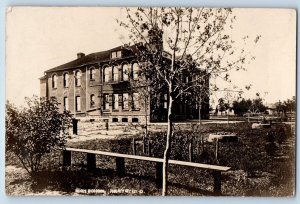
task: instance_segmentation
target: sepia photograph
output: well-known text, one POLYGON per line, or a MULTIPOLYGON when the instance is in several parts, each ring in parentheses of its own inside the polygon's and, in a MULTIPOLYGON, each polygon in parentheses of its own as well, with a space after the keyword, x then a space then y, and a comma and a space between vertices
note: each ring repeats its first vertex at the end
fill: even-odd
POLYGON ((6 8, 5 133, 5 191, 8 196, 208 196, 295 197, 296 175, 296 9, 248 8, 168 7, 28 7, 16 6, 6 8))

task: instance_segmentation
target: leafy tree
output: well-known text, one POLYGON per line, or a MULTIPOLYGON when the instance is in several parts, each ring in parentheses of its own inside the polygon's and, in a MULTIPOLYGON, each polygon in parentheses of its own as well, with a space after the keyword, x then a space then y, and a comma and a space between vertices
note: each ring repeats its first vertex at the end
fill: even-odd
MULTIPOLYGON (((235 18, 230 8, 222 9, 196 8, 125 8, 127 21, 118 21, 120 25, 129 31, 129 38, 137 46, 137 57, 140 62, 141 75, 148 76, 151 80, 148 86, 157 93, 167 93, 168 99, 168 125, 166 137, 166 145, 164 153, 163 172, 163 182, 162 195, 167 195, 168 162, 170 155, 171 141, 173 133, 174 109, 174 102, 184 100, 197 100, 198 95, 220 90, 214 83, 209 83, 208 78, 221 78, 226 81, 230 81, 229 76, 229 71, 234 70, 245 70, 245 64, 254 58, 244 49, 237 49, 233 40, 230 36, 230 32, 226 32, 233 28, 232 24, 235 18)), ((254 41, 255 44, 261 36, 257 36, 254 41)), ((244 41, 248 41, 249 37, 245 36, 244 41)))
POLYGON ((293 99, 288 99, 285 101, 283 103, 286 108, 285 108, 287 112, 292 112, 296 110, 296 100, 294 95, 292 98, 293 99))
POLYGON ((221 112, 221 116, 223 112, 229 110, 230 108, 230 104, 228 102, 224 102, 226 101, 222 98, 221 98, 217 101, 219 102, 218 107, 219 105, 219 111, 221 112))
POLYGON ((259 97, 257 98, 252 100, 252 103, 250 109, 249 109, 251 113, 263 113, 265 112, 267 108, 263 103, 263 99, 259 97))
POLYGON ((48 100, 44 98, 39 99, 39 98, 35 96, 31 98, 26 98, 27 107, 19 108, 7 101, 6 106, 6 114, 5 118, 6 126, 6 149, 16 155, 28 173, 33 176, 40 170, 42 159, 45 154, 49 153, 56 148, 63 148, 66 142, 67 131, 70 126, 71 120, 69 113, 60 113, 57 100, 54 97, 48 100))
POLYGON ((237 100, 233 101, 232 108, 233 109, 235 114, 239 116, 241 116, 246 113, 247 113, 250 108, 252 104, 252 101, 250 99, 246 100, 243 98, 242 100, 238 101, 237 100))
POLYGON ((282 102, 280 101, 275 103, 275 109, 278 114, 282 114, 285 117, 287 117, 287 112, 294 112, 296 109, 296 99, 294 95, 292 98, 293 99, 287 99, 287 100, 282 102))

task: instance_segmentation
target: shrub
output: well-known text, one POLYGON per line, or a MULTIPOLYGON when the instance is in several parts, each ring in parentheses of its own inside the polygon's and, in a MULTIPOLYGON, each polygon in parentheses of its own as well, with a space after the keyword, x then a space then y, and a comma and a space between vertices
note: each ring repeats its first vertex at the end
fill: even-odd
POLYGON ((5 118, 6 126, 6 150, 11 152, 16 155, 28 173, 33 176, 38 172, 41 166, 42 159, 44 155, 51 152, 56 148, 60 148, 64 147, 68 133, 68 129, 71 123, 71 116, 67 113, 60 113, 58 107, 58 103, 55 98, 49 99, 34 97, 32 99, 26 97, 27 107, 22 108, 18 108, 7 101, 6 108, 6 114, 5 118))

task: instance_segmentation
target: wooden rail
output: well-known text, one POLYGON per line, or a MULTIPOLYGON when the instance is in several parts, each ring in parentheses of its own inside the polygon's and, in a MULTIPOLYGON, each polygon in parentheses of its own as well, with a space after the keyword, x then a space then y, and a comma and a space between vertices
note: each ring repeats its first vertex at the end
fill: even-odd
MULTIPOLYGON (((72 148, 66 148, 63 152, 63 166, 71 166, 71 152, 76 152, 87 153, 87 167, 90 171, 96 168, 96 155, 102 155, 114 157, 116 158, 116 168, 118 176, 125 176, 125 159, 130 159, 154 162, 156 163, 156 183, 159 188, 162 184, 162 176, 163 160, 162 158, 148 157, 144 156, 132 155, 117 153, 102 151, 82 149, 72 148)), ((214 184, 214 192, 217 196, 221 194, 221 172, 225 172, 231 169, 231 167, 222 166, 190 162, 181 161, 175 160, 168 160, 169 164, 193 167, 209 170, 213 170, 214 184)))

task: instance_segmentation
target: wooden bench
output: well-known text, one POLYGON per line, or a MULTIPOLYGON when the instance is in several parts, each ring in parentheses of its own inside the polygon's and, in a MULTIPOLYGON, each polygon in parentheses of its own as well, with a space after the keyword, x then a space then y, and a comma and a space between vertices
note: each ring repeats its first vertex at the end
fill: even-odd
MULTIPOLYGON (((125 159, 130 159, 154 162, 156 163, 156 183, 158 187, 162 186, 163 162, 163 158, 158 158, 142 156, 123 154, 110 152, 82 149, 70 148, 66 148, 63 152, 63 166, 71 166, 71 152, 76 152, 87 153, 87 169, 92 170, 96 169, 96 155, 103 155, 108 156, 115 157, 116 161, 116 169, 118 176, 125 176, 125 159)), ((168 160, 169 164, 176 165, 194 167, 213 171, 214 185, 214 191, 215 195, 221 195, 221 172, 225 172, 231 169, 231 167, 222 166, 206 164, 199 163, 189 162, 174 160, 168 160)))

